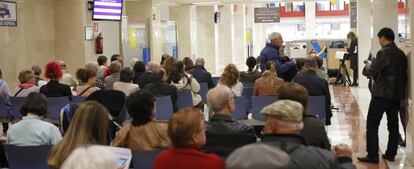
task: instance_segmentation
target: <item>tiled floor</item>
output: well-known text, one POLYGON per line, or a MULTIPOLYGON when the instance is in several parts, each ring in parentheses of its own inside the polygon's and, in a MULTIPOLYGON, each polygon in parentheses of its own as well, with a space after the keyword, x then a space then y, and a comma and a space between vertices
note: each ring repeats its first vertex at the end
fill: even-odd
MULTIPOLYGON (((333 102, 338 111, 333 111, 332 125, 327 127, 328 135, 333 145, 341 143, 345 143, 352 146, 354 163, 360 169, 398 169, 402 168, 406 169, 413 168, 405 159, 405 149, 400 147, 395 162, 392 162, 380 160, 379 165, 358 162, 356 157, 366 155, 366 141, 365 137, 366 125, 366 117, 371 97, 368 88, 358 87, 360 88, 352 88, 340 86, 332 86, 331 89, 333 97, 333 102)), ((385 114, 381 123, 379 135, 380 141, 380 149, 383 153, 386 147, 388 135, 386 127, 386 118, 385 114)))

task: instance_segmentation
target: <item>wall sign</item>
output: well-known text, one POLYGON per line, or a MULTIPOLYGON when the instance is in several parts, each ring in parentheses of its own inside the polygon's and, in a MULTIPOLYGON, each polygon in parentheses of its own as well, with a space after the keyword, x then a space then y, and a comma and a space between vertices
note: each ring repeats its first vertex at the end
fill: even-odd
POLYGON ((254 8, 254 17, 255 23, 275 23, 280 22, 280 15, 279 8, 277 7, 275 8, 254 8))
POLYGON ((350 2, 350 27, 353 28, 357 28, 357 2, 350 2))
POLYGON ((17 6, 16 2, 4 1, 0 1, 0 26, 5 26, 16 27, 17 25, 17 6))

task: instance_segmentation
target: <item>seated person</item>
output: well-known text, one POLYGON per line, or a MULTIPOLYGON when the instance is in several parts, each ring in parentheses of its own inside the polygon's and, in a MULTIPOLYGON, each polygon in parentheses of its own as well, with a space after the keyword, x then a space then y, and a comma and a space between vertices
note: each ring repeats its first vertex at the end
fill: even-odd
POLYGON ((314 56, 312 59, 316 61, 318 68, 316 72, 319 77, 325 79, 325 80, 329 80, 329 76, 328 76, 327 72, 322 69, 323 64, 323 60, 322 58, 318 56, 314 56))
POLYGON ((29 93, 34 92, 39 92, 39 88, 40 87, 36 86, 36 80, 33 71, 29 70, 25 70, 20 72, 18 78, 20 82, 20 83, 16 88, 16 92, 14 96, 17 97, 24 97, 28 96, 29 93))
POLYGON ((231 90, 231 89, 226 86, 222 85, 212 89, 208 92, 207 97, 207 101, 209 106, 213 110, 214 114, 211 118, 207 125, 207 132, 206 130, 207 141, 206 145, 203 147, 203 151, 209 153, 214 153, 222 157, 226 157, 235 149, 244 145, 256 142, 256 138, 255 133, 253 127, 248 125, 237 122, 232 119, 231 113, 235 110, 235 106, 234 95, 231 90))
POLYGON ((280 100, 262 109, 262 113, 265 117, 265 125, 263 130, 264 134, 262 140, 263 143, 282 150, 289 154, 290 158, 289 168, 302 169, 330 169, 334 168, 351 169, 357 168, 352 163, 352 151, 347 145, 341 144, 333 148, 333 153, 323 149, 312 146, 306 146, 303 138, 299 134, 303 124, 302 117, 303 119, 303 107, 299 102, 288 100, 280 100))
POLYGON ((145 73, 146 72, 146 68, 144 62, 140 61, 138 61, 134 64, 133 68, 134 74, 134 78, 133 82, 134 84, 138 84, 138 77, 145 73))
POLYGON ((212 154, 207 154, 200 151, 200 149, 206 142, 206 137, 205 133, 206 127, 203 120, 203 116, 201 112, 197 109, 192 109, 186 108, 174 113, 170 119, 168 126, 168 136, 170 137, 173 147, 161 153, 156 159, 154 163, 153 169, 224 169, 225 167, 224 161, 216 155, 212 154))
POLYGON ((128 96, 132 93, 133 93, 139 90, 139 86, 137 84, 133 84, 134 74, 133 70, 132 70, 129 68, 123 68, 120 75, 120 81, 114 83, 113 88, 114 90, 118 90, 124 92, 125 95, 128 96))
POLYGON ((171 96, 172 106, 173 104, 173 110, 174 112, 178 111, 177 104, 177 87, 173 85, 166 82, 166 81, 168 78, 163 68, 162 67, 159 71, 154 73, 154 77, 156 81, 145 86, 145 89, 149 91, 153 94, 158 97, 161 96, 171 96))
POLYGON ((304 108, 303 115, 303 122, 304 126, 301 132, 301 136, 305 139, 306 145, 310 145, 324 149, 331 150, 331 145, 328 138, 327 133, 325 129, 324 121, 322 121, 311 115, 306 115, 306 111, 308 100, 308 93, 306 89, 302 86, 296 83, 286 83, 280 87, 278 91, 278 100, 289 100, 296 101, 302 104, 304 108))
POLYGON ((100 90, 100 88, 95 86, 96 80, 97 79, 96 72, 90 69, 81 68, 77 70, 76 74, 77 78, 79 81, 80 82, 78 86, 76 86, 76 95, 79 96, 87 97, 88 96, 94 92, 98 90, 100 90))
POLYGON ((58 81, 62 78, 63 73, 59 63, 56 61, 52 61, 45 65, 45 77, 49 79, 49 82, 41 87, 39 91, 39 92, 44 94, 47 97, 57 97, 68 96, 71 100, 72 93, 70 88, 68 85, 62 84, 58 81))
POLYGON ((255 83, 256 80, 261 77, 261 72, 260 72, 256 69, 255 68, 257 64, 256 58, 255 58, 251 56, 249 57, 248 57, 246 61, 246 65, 248 66, 248 71, 244 71, 240 72, 240 82, 245 83, 255 83))
POLYGON ((22 120, 18 122, 11 126, 7 132, 7 144, 11 144, 19 146, 33 146, 44 145, 57 144, 62 138, 61 134, 58 128, 49 122, 43 121, 41 119, 47 112, 47 106, 48 102, 46 97, 42 94, 33 92, 28 95, 20 109, 20 111, 24 117, 22 117, 22 120))
POLYGON ((126 147, 134 151, 150 151, 158 149, 167 148, 171 146, 171 144, 167 134, 168 124, 163 122, 158 122, 154 119, 154 115, 156 110, 155 104, 156 106, 155 97, 151 93, 145 90, 140 90, 129 95, 127 99, 127 107, 129 115, 132 117, 132 121, 128 121, 120 130, 113 141, 112 146, 122 147, 126 147))
POLYGON ((266 64, 266 70, 263 74, 261 78, 257 79, 254 85, 253 92, 253 96, 277 96, 277 92, 278 90, 284 82, 284 80, 280 78, 277 77, 276 66, 274 62, 270 61, 266 64))
POLYGON ((315 61, 313 60, 306 60, 303 69, 304 69, 304 73, 299 76, 296 77, 294 81, 299 84, 303 86, 308 90, 309 96, 325 96, 325 101, 326 116, 325 125, 330 125, 331 123, 332 112, 331 111, 331 101, 329 87, 328 82, 324 79, 320 78, 316 73, 317 69, 317 65, 315 61))
POLYGON ((201 83, 206 81, 209 89, 214 88, 214 82, 213 84, 211 73, 210 73, 205 69, 204 64, 205 66, 205 62, 204 58, 197 58, 196 60, 194 69, 191 72, 192 76, 197 80, 197 82, 201 83))
POLYGON ((223 85, 228 87, 231 88, 231 89, 235 96, 241 96, 243 92, 244 87, 242 83, 239 80, 239 72, 235 64, 228 64, 224 69, 223 73, 221 75, 220 82, 219 80, 218 86, 223 85))
POLYGON ((152 62, 150 62, 147 66, 147 71, 143 73, 136 79, 137 84, 138 84, 141 89, 144 89, 146 85, 151 83, 155 81, 154 74, 154 73, 159 71, 161 67, 160 66, 159 64, 152 62))
POLYGON ((119 81, 120 79, 120 74, 122 67, 121 63, 117 61, 112 61, 110 65, 109 64, 110 75, 105 77, 105 81, 104 79, 105 85, 105 89, 113 89, 113 85, 114 83, 119 81))
POLYGON ((68 157, 62 165, 61 169, 116 169, 117 167, 117 162, 118 158, 117 155, 110 150, 109 147, 93 145, 92 146, 80 147, 76 148, 68 157))
POLYGON ((61 67, 63 74, 61 80, 60 78, 60 83, 67 85, 71 88, 75 88, 73 87, 77 86, 77 82, 75 78, 72 74, 70 74, 67 68, 67 66, 64 61, 60 60, 61 61, 58 61, 61 67))

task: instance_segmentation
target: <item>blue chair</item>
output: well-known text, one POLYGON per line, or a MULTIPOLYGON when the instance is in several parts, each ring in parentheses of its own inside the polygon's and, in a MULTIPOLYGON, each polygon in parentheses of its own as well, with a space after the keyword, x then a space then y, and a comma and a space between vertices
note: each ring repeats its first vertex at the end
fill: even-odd
POLYGON ((220 81, 221 77, 212 77, 212 79, 214 86, 217 86, 218 82, 220 81))
POLYGON ((315 116, 319 118, 320 119, 325 120, 326 114, 326 109, 325 96, 309 96, 308 101, 307 110, 307 114, 315 116))
POLYGON ((275 96, 253 96, 252 99, 252 117, 257 120, 264 121, 265 119, 265 117, 260 113, 263 108, 277 101, 277 97, 275 96))
POLYGON ((47 161, 48 153, 52 147, 52 145, 31 146, 27 146, 21 147, 13 145, 5 144, 4 147, 5 152, 9 163, 10 169, 48 169, 47 161))
POLYGON ((238 97, 234 97, 235 105, 235 109, 232 113, 232 118, 235 120, 243 120, 247 119, 246 108, 246 99, 242 96, 238 97))
POLYGON ((82 96, 72 96, 72 100, 71 103, 79 104, 83 102, 84 100, 85 102, 86 97, 82 96))
POLYGON ((27 98, 25 97, 10 97, 11 108, 12 114, 13 115, 15 119, 21 119, 22 117, 21 113, 20 112, 20 108, 25 100, 27 98))
POLYGON ((65 96, 63 97, 48 97, 48 112, 45 117, 53 121, 57 122, 59 121, 60 113, 61 109, 67 104, 70 103, 69 98, 65 96))
POLYGON ((183 89, 185 90, 178 91, 177 100, 177 105, 178 109, 190 108, 194 107, 193 106, 192 91, 188 89, 183 89))
POLYGON ((164 96, 160 97, 156 97, 156 107, 157 111, 155 115, 155 118, 158 120, 168 120, 173 113, 173 107, 172 103, 171 96, 164 96))
POLYGON ((10 108, 2 98, 0 98, 0 119, 3 121, 7 121, 9 120, 9 116, 8 116, 10 108))
POLYGON ((132 160, 134 168, 135 169, 152 169, 153 167, 153 163, 160 153, 164 151, 164 149, 160 149, 162 150, 149 151, 143 152, 132 152, 132 160))
POLYGON ((251 112, 252 104, 252 103, 253 87, 244 87, 242 94, 242 96, 244 96, 246 100, 246 106, 247 112, 251 112))
POLYGON ((206 101, 207 93, 209 89, 208 90, 208 86, 207 82, 203 82, 199 83, 200 85, 200 89, 199 93, 201 97, 203 102, 205 103, 206 101))
POLYGON ((253 88, 254 87, 254 83, 250 82, 244 82, 242 83, 244 88, 248 87, 249 88, 253 88))

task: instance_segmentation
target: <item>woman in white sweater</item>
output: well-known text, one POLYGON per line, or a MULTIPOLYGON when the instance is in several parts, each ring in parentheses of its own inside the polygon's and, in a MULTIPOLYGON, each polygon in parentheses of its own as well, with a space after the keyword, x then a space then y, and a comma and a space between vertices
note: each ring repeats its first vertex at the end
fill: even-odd
POLYGON ((226 66, 221 76, 221 77, 220 81, 218 85, 225 85, 229 87, 233 92, 236 96, 241 96, 244 88, 242 83, 239 80, 239 72, 237 68, 234 64, 230 64, 226 66))
POLYGON ((193 104, 195 108, 203 109, 204 105, 203 107, 201 96, 197 93, 200 91, 200 86, 196 79, 192 77, 192 75, 185 72, 184 70, 184 66, 183 61, 177 60, 176 59, 171 66, 169 76, 167 82, 172 84, 176 86, 178 90, 178 91, 186 89, 190 89, 192 92, 193 104))

